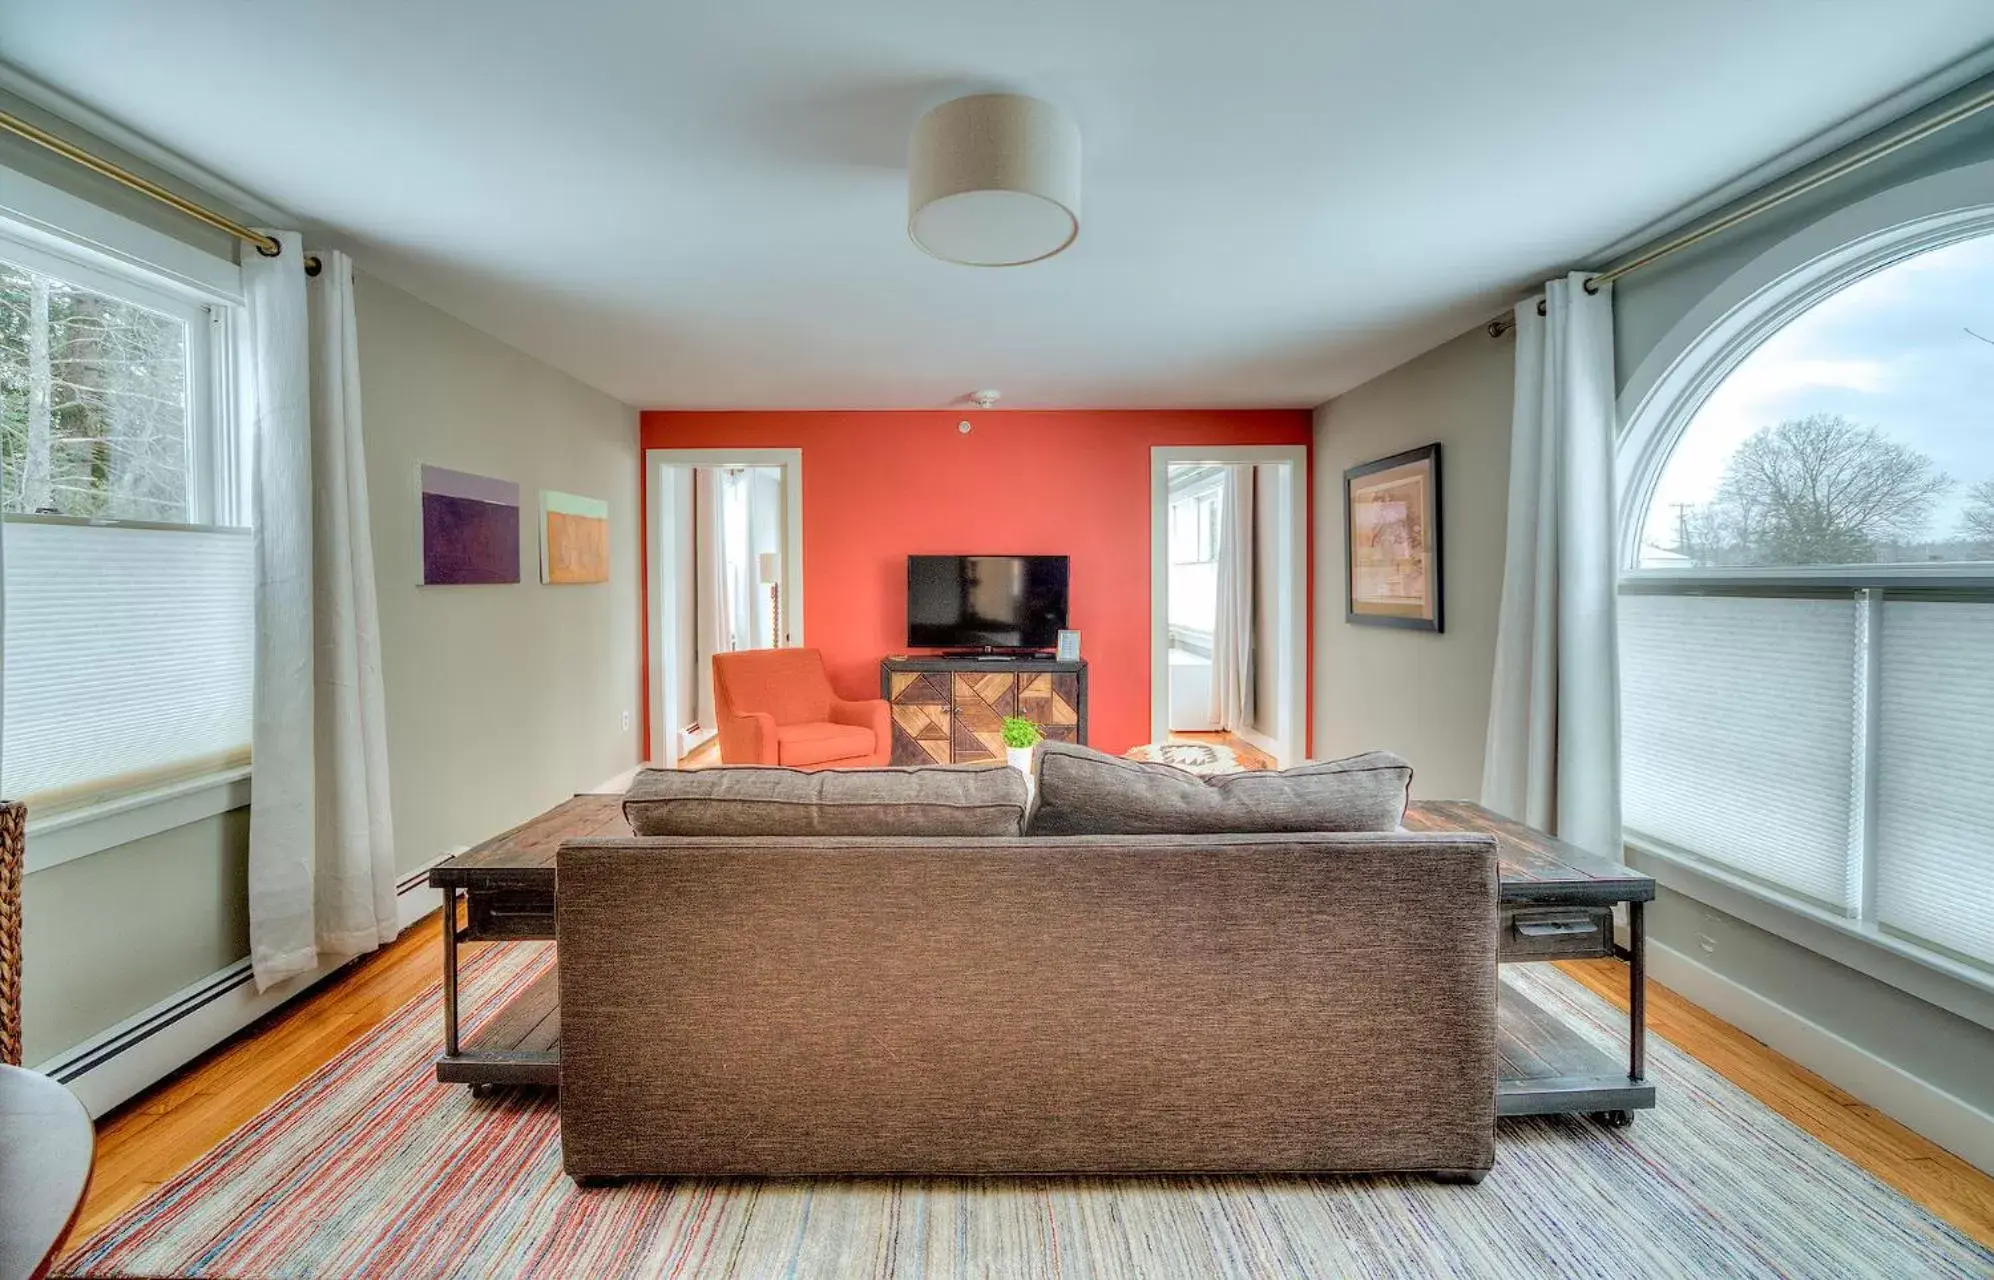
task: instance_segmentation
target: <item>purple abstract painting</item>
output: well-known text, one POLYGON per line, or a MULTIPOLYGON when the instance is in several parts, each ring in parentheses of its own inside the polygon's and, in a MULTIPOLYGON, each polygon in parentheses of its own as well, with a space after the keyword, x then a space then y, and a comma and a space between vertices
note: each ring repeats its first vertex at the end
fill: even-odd
POLYGON ((418 470, 422 515, 422 585, 498 584, 520 582, 520 486, 516 483, 422 464, 418 470))

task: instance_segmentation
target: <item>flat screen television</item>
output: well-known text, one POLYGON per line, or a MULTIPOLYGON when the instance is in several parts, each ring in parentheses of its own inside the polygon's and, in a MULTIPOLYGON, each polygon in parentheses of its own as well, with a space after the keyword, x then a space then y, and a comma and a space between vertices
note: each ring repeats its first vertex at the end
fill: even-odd
POLYGON ((958 556, 917 555, 908 557, 908 646, 917 648, 1016 649, 1047 649, 1055 647, 1058 632, 1068 624, 1069 559, 1065 556, 972 555, 958 556))

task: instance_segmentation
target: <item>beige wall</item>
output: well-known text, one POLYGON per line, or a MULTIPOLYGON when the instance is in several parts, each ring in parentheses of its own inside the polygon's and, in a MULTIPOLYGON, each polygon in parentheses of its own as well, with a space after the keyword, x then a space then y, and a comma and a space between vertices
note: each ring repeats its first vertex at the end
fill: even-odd
POLYGON ((1479 794, 1503 564, 1514 348, 1512 339, 1493 340, 1478 328, 1339 397, 1317 410, 1314 436, 1318 621, 1315 657, 1314 755, 1329 760, 1373 749, 1392 749, 1415 765, 1414 795, 1421 798, 1473 798, 1479 794), (1444 634, 1348 624, 1345 620, 1343 473, 1348 467, 1436 441, 1442 444, 1444 634))
POLYGON ((694 467, 675 466, 668 468, 672 489, 675 560, 672 577, 674 594, 672 637, 672 666, 677 684, 678 724, 665 726, 658 741, 663 742, 665 734, 676 734, 699 715, 702 680, 698 658, 697 575, 694 467))
POLYGON ((1278 738, 1281 678, 1278 659, 1279 653, 1280 592, 1273 579, 1279 560, 1279 540, 1284 527, 1273 518, 1284 499, 1283 467, 1265 463, 1254 468, 1255 488, 1254 527, 1254 627, 1253 660, 1254 698, 1252 728, 1267 737, 1278 738))
POLYGON ((639 469, 636 412, 370 276, 357 285, 366 446, 387 697, 389 745, 398 864, 406 870, 487 837, 633 765, 639 757, 639 469), (424 462, 520 482, 523 492, 521 583, 501 586, 419 587, 417 465, 424 462), (612 581, 601 585, 553 587, 539 583, 537 492, 545 487, 605 499, 611 504, 612 581))
POLYGON ((42 1063, 248 954, 245 881, 248 812, 242 808, 27 875, 23 893, 23 1060, 30 1064, 42 1063))

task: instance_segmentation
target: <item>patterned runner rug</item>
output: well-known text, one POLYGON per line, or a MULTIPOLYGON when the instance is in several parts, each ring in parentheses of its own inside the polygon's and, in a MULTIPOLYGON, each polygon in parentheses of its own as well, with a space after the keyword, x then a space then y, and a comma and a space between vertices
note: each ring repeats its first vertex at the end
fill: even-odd
MULTIPOLYGON (((1567 1117, 1503 1121, 1495 1170, 1480 1187, 1444 1186, 1423 1179, 1201 1178, 957 1180, 648 1181, 580 1193, 561 1173, 553 1101, 524 1091, 481 1100, 432 1078, 439 1009, 434 993, 412 1002, 182 1174, 75 1249, 56 1271, 66 1277, 323 1277, 412 1280, 434 1277, 1020 1277, 1548 1277, 1987 1277, 1994 1257, 1660 1039, 1651 1045, 1662 1105, 1622 1131, 1567 1117)), ((1608 1044, 1622 1017, 1563 974, 1534 969, 1505 972, 1534 999, 1608 1044)), ((465 991, 478 1008, 525 985, 551 958, 545 943, 476 948, 465 991)))

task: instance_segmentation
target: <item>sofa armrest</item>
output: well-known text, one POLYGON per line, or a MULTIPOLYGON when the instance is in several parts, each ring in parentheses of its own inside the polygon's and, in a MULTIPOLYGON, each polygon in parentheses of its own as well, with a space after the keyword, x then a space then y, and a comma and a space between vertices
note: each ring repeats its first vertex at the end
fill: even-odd
POLYGON ((756 764, 773 765, 778 763, 775 721, 770 714, 759 712, 728 714, 723 712, 719 716, 718 730, 722 763, 727 764, 756 764))

